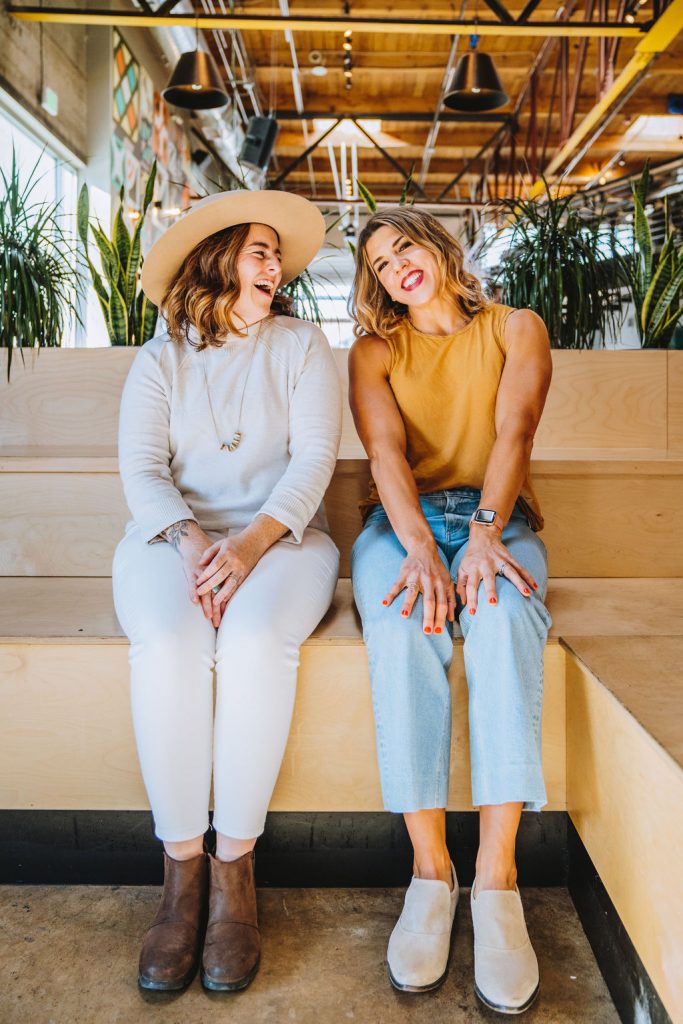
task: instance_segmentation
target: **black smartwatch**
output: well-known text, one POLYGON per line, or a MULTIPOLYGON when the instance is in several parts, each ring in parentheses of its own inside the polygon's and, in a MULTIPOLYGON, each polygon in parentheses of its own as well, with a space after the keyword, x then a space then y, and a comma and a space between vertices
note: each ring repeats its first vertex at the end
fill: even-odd
POLYGON ((472 517, 472 522, 485 525, 494 525, 498 514, 496 511, 488 509, 478 508, 472 517))

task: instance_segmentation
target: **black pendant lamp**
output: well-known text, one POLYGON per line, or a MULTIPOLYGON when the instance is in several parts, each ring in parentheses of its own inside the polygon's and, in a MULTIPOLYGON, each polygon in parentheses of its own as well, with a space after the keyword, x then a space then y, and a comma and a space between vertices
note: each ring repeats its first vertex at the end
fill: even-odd
POLYGON ((457 111, 474 112, 490 111, 505 105, 508 101, 508 97, 503 88, 491 57, 487 54, 480 52, 476 49, 479 37, 474 35, 470 37, 470 51, 461 57, 456 68, 451 89, 443 99, 444 106, 457 111))
POLYGON ((192 110, 202 110, 226 107, 229 102, 229 97, 212 56, 208 52, 198 49, 186 52, 181 55, 166 87, 162 92, 163 99, 171 105, 192 110))

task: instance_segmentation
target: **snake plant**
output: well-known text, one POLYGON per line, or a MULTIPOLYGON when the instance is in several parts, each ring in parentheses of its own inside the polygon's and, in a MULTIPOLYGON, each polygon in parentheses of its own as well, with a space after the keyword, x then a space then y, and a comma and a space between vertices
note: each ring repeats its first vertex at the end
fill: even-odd
POLYGON ((20 171, 13 148, 11 166, 7 174, 0 168, 0 347, 8 349, 7 376, 9 381, 14 348, 59 347, 66 326, 71 321, 80 322, 78 307, 80 293, 79 260, 75 243, 63 226, 63 216, 59 202, 38 201, 33 197, 40 178, 38 161, 27 175, 20 171))
POLYGON ((598 221, 584 217, 575 206, 576 197, 572 194, 561 197, 554 195, 545 183, 545 196, 540 199, 527 200, 518 198, 501 200, 498 207, 508 211, 512 220, 501 229, 509 239, 509 244, 491 283, 502 286, 504 302, 517 308, 530 308, 539 314, 546 324, 553 348, 583 349, 592 347, 595 334, 614 336, 621 319, 619 295, 620 278, 618 260, 604 258, 605 228, 598 221))
POLYGON ((683 244, 677 241, 669 216, 668 206, 665 201, 664 212, 666 236, 662 248, 655 255, 651 231, 645 208, 650 182, 649 163, 646 163, 639 180, 632 188, 634 205, 633 218, 633 251, 621 257, 621 263, 636 311, 636 320, 642 348, 666 348, 671 343, 676 326, 683 315, 683 244))
POLYGON ((115 215, 111 240, 99 223, 89 222, 89 199, 87 186, 83 185, 79 197, 77 213, 78 231, 85 250, 90 273, 112 345, 142 345, 153 336, 158 314, 157 308, 140 289, 139 279, 142 262, 141 233, 147 210, 152 200, 156 173, 156 161, 147 180, 142 209, 131 236, 123 217, 124 188, 120 193, 119 207, 115 215), (106 285, 88 255, 88 230, 89 226, 98 248, 106 285))

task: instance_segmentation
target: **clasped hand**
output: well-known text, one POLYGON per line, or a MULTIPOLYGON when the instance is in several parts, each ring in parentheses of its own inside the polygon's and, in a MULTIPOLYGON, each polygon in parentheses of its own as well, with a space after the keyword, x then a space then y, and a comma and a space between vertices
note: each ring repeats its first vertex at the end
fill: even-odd
POLYGON ((258 560, 258 552, 250 541, 238 534, 197 548, 189 556, 186 569, 192 602, 201 604, 205 616, 217 628, 228 604, 238 588, 251 572, 258 560), (220 588, 214 593, 215 586, 220 588))

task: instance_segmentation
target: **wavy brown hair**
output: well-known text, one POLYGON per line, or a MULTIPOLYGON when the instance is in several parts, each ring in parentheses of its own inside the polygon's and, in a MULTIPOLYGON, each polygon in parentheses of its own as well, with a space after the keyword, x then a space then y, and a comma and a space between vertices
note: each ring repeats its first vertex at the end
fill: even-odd
POLYGON ((397 330, 408 314, 408 306, 392 300, 370 264, 367 255, 367 244, 371 236, 382 226, 393 227, 412 242, 421 245, 435 257, 439 271, 441 290, 454 300, 465 315, 471 317, 490 305, 478 279, 464 269, 464 251, 459 242, 449 234, 436 218, 428 213, 408 207, 397 207, 377 212, 371 216, 359 235, 356 257, 356 269, 349 311, 355 321, 354 332, 356 337, 365 334, 374 334, 385 339, 397 330))
MULTIPOLYGON (((199 351, 209 346, 220 346, 225 335, 229 333, 246 336, 246 331, 238 325, 232 313, 241 291, 237 263, 238 256, 245 243, 251 224, 245 223, 221 229, 199 242, 186 258, 174 277, 162 300, 161 311, 167 321, 169 335, 177 344, 187 340, 199 351), (193 326, 199 334, 198 344, 190 340, 189 331, 193 326)), ((293 315, 293 303, 290 297, 276 293, 271 304, 271 314, 293 315)))

